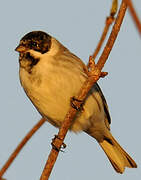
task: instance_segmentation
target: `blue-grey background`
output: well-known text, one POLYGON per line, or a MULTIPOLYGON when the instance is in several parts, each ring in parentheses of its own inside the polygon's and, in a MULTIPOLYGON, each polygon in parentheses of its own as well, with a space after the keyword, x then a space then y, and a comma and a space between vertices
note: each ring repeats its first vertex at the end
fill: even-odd
MULTIPOLYGON (((25 135, 41 117, 26 96, 20 85, 18 74, 18 54, 14 50, 22 36, 33 30, 42 30, 49 33, 60 41, 73 52, 86 62, 96 46, 104 26, 106 16, 109 14, 111 0, 104 1, 92 0, 73 0, 69 1, 65 0, 42 0, 38 1, 32 0, 26 0, 22 1, 16 0, 11 1, 10 0, 1 1, 0 12, 0 46, 1 50, 0 67, 0 168, 2 166, 16 146, 25 135)), ((116 42, 107 62, 104 68, 110 74, 104 79, 100 79, 99 83, 103 90, 108 103, 112 119, 112 123, 111 127, 113 134, 120 143, 135 160, 138 165, 138 169, 126 169, 123 175, 117 174, 113 169, 104 153, 95 140, 84 133, 78 134, 68 133, 65 142, 67 145, 65 152, 60 154, 51 175, 50 180, 75 180, 79 179, 84 180, 101 179, 122 180, 139 180, 141 176, 141 142, 140 138, 141 118, 141 82, 140 78, 141 56, 141 39, 128 12, 127 12, 120 32, 116 42)), ((52 137, 59 131, 46 122, 25 147, 4 176, 8 180, 38 180, 42 171, 51 148, 50 142, 52 137)), ((133 0, 134 4, 141 18, 141 0, 133 0)))

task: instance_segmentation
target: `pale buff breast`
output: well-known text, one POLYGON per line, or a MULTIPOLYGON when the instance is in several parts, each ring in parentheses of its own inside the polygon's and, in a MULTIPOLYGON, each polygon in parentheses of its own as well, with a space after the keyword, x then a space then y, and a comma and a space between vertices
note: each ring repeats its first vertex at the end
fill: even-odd
MULTIPOLYGON (((68 112, 70 105, 70 98, 77 95, 77 94, 80 89, 80 88, 85 80, 84 77, 78 76, 78 73, 74 73, 70 76, 71 70, 69 73, 68 69, 66 72, 62 73, 58 73, 57 71, 66 71, 63 69, 57 68, 56 70, 52 75, 52 71, 54 71, 54 67, 52 68, 48 66, 47 68, 46 66, 46 62, 45 65, 41 67, 39 66, 42 64, 38 64, 38 70, 35 70, 33 74, 30 74, 22 68, 20 70, 20 75, 21 83, 26 93, 39 112, 40 112, 42 116, 47 117, 49 122, 58 127, 60 126, 64 119, 67 112, 68 112), (64 73, 65 73, 65 77, 64 78, 64 73)), ((101 98, 97 92, 93 92, 93 95, 89 95, 83 107, 83 112, 77 114, 76 118, 73 124, 72 125, 71 130, 75 131, 75 132, 87 129, 88 127, 92 125, 93 121, 95 122, 95 125, 100 122, 103 118, 104 114, 103 111, 103 107, 101 98)))

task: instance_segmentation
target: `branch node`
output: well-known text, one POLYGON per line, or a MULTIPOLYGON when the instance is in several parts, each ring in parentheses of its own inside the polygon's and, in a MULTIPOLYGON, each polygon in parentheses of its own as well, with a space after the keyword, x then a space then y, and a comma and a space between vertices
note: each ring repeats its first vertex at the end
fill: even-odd
POLYGON ((101 73, 100 77, 103 78, 108 75, 108 72, 101 72, 101 73))
POLYGON ((110 16, 114 17, 117 12, 118 6, 118 0, 113 0, 111 9, 110 14, 110 16))
POLYGON ((89 59, 88 67, 89 69, 88 74, 88 78, 91 79, 91 80, 96 82, 99 78, 101 75, 101 71, 97 65, 95 63, 93 56, 90 56, 89 59))
POLYGON ((110 26, 113 22, 115 19, 112 15, 108 17, 107 16, 106 23, 106 24, 110 26))
POLYGON ((93 56, 89 56, 88 69, 89 71, 94 69, 95 67, 95 60, 93 56))

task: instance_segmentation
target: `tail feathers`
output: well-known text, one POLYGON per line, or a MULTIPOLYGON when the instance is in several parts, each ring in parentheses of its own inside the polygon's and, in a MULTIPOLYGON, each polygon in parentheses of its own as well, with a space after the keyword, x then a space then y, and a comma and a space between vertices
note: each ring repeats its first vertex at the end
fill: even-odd
POLYGON ((138 167, 137 166, 135 162, 125 151, 112 136, 112 134, 110 140, 109 138, 105 138, 102 142, 99 142, 100 145, 106 154, 112 165, 115 170, 119 173, 123 173, 125 169, 125 167, 134 168, 138 167))

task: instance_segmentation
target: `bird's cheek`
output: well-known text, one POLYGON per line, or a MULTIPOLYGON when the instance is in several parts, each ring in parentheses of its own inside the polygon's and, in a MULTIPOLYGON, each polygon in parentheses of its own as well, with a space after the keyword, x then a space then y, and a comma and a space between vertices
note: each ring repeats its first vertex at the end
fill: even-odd
POLYGON ((27 59, 23 57, 24 58, 21 58, 19 59, 20 67, 27 69, 30 67, 31 63, 32 62, 27 59))

